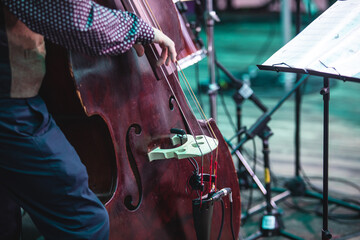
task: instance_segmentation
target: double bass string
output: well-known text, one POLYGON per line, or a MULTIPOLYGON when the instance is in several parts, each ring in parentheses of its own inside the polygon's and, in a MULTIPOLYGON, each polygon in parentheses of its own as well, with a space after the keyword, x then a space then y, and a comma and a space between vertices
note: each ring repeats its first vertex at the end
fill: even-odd
MULTIPOLYGON (((152 21, 156 26, 159 30, 163 32, 163 31, 154 14, 147 0, 141 2, 145 3, 143 4, 148 11, 149 12, 145 12, 143 8, 141 9, 146 17, 147 19, 148 18, 146 13, 149 13, 149 17, 150 16, 152 21)), ((165 73, 162 66, 160 68, 173 94, 176 101, 176 102, 180 103, 179 102, 177 98, 165 73)), ((188 125, 192 135, 194 135, 194 133, 189 124, 180 105, 179 106, 179 107, 188 125)), ((150 45, 150 47, 156 59, 158 59, 157 54, 156 54, 154 49, 153 46, 150 45)), ((178 82, 180 82, 177 76, 175 75, 174 75, 176 78, 178 82)), ((185 95, 185 98, 189 105, 190 106, 188 99, 187 99, 185 95)), ((173 73, 174 71, 174 70, 171 64, 171 69, 173 73)), ((206 143, 208 144, 210 149, 212 148, 208 142, 206 143)), ((199 151, 201 152, 202 156, 203 154, 200 148, 199 149, 199 151)), ((200 127, 199 123, 197 123, 200 129, 202 129, 200 127)), ((195 138, 195 142, 197 143, 197 141, 195 138)), ((149 18, 148 21, 149 22, 150 22, 149 18)), ((133 9, 135 8, 133 7, 132 7, 133 9)), ((201 130, 202 132, 203 134, 203 131, 201 130)))
MULTIPOLYGON (((186 86, 194 103, 198 110, 202 119, 206 122, 206 126, 208 130, 212 137, 218 140, 211 126, 206 117, 204 112, 201 107, 183 71, 181 70, 182 73, 180 74, 184 80, 186 86)), ((152 11, 150 6, 147 0, 143 0, 144 5, 148 12, 141 8, 141 10, 146 18, 148 18, 148 15, 146 13, 149 13, 152 21, 157 28, 162 31, 161 27, 158 22, 152 11)), ((179 102, 169 81, 162 66, 160 68, 163 75, 166 80, 173 95, 177 103, 179 102)), ((199 150, 202 156, 201 157, 202 166, 201 169, 201 183, 203 183, 203 172, 204 154, 199 146, 199 150)), ((181 112, 187 124, 192 135, 194 135, 194 131, 192 130, 190 125, 180 105, 178 105, 181 112)), ((217 165, 218 149, 216 149, 214 174, 216 179, 216 171, 217 165)), ((210 171, 210 175, 212 174, 213 156, 213 150, 211 156, 210 171)), ((158 58, 155 52, 154 47, 150 44, 150 48, 154 55, 157 60, 158 58)), ((196 121, 202 133, 205 135, 198 121, 196 121)), ((174 74, 176 80, 180 83, 178 76, 174 74)), ((211 146, 207 140, 205 139, 210 149, 212 150, 211 146)), ((212 189, 211 184, 211 180, 210 182, 209 193, 212 189)), ((130 1, 131 6, 133 11, 135 11, 135 9, 130 1)), ((188 98, 184 96, 189 105, 190 106, 188 98)), ((174 72, 173 66, 171 63, 171 70, 174 72)), ((199 145, 195 137, 195 141, 198 147, 199 145)), ((215 183, 213 187, 215 188, 215 183)), ((150 19, 147 19, 149 21, 150 19)), ((202 191, 201 194, 202 196, 202 191)))
MULTIPOLYGON (((149 23, 152 22, 154 23, 155 21, 155 25, 162 31, 160 26, 157 21, 154 17, 150 8, 149 10, 149 5, 147 2, 143 5, 147 5, 146 10, 147 8, 148 12, 146 12, 142 7, 141 10, 143 13, 142 19, 146 18, 149 23), (152 19, 148 19, 148 14, 146 13, 149 13, 149 14, 152 19)), ((160 66, 161 71, 170 89, 173 94, 174 98, 175 98, 176 102, 179 102, 171 85, 168 79, 162 66, 160 66)), ((189 127, 189 129, 192 135, 194 135, 194 133, 190 126, 189 122, 186 117, 183 110, 180 105, 178 105, 180 110, 183 115, 184 119, 186 123, 189 127)), ((156 60, 158 60, 158 58, 157 54, 156 54, 153 46, 151 45, 149 46, 156 60)), ((132 3, 133 2, 129 1, 130 5, 131 5, 132 11, 136 12, 135 8, 132 3)), ((201 148, 200 151, 202 154, 201 148)))
MULTIPOLYGON (((211 135, 212 136, 217 140, 219 140, 218 139, 211 126, 205 114, 203 109, 200 104, 183 70, 177 62, 177 64, 180 70, 180 74, 182 77, 183 81, 185 84, 187 89, 190 93, 191 96, 193 100, 196 104, 195 104, 197 108, 199 113, 200 113, 203 120, 207 123, 206 125, 207 129, 211 135)), ((215 164, 214 173, 215 177, 217 176, 216 172, 217 168, 218 152, 218 148, 216 148, 215 153, 215 164)), ((212 173, 213 157, 213 153, 211 156, 210 168, 209 172, 212 173)), ((210 182, 210 191, 212 187, 211 184, 211 180, 210 182)), ((216 183, 215 182, 214 188, 216 187, 216 183)))
MULTIPOLYGON (((187 78, 185 74, 177 62, 175 63, 179 66, 180 72, 180 76, 184 83, 186 87, 188 92, 189 92, 193 102, 194 102, 197 109, 203 121, 204 120, 206 124, 207 125, 205 125, 208 131, 211 135, 211 136, 217 140, 218 140, 216 135, 213 130, 200 104, 187 78)), ((161 27, 158 22, 151 9, 147 0, 143 0, 148 8, 151 14, 151 16, 159 29, 162 31, 161 27)), ((218 148, 216 148, 215 153, 215 164, 214 173, 215 177, 217 176, 216 172, 217 168, 218 150, 218 148)), ((211 169, 209 171, 212 175, 212 171, 214 151, 212 151, 210 164, 209 168, 211 169)), ((212 190, 211 181, 209 183, 209 192, 212 190)), ((186 101, 187 101, 189 106, 191 106, 189 101, 187 97, 185 96, 186 101)), ((173 69, 173 65, 171 65, 171 68, 174 73, 176 69, 173 69)), ((176 74, 175 76, 176 78, 179 83, 180 83, 180 81, 176 74)), ((204 133, 198 122, 199 127, 201 130, 204 135, 204 133)), ((206 139, 208 145, 211 150, 211 147, 206 139)), ((216 181, 213 187, 216 188, 216 181)), ((203 158, 202 160, 202 167, 203 165, 203 158)), ((203 175, 203 170, 202 172, 202 177, 203 175)))

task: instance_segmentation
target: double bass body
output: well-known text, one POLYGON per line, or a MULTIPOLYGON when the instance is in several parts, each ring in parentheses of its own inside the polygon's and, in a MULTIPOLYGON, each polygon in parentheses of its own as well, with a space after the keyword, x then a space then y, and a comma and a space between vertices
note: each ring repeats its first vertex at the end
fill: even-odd
MULTIPOLYGON (((62 49, 53 45, 48 45, 47 74, 41 91, 50 111, 88 169, 90 187, 96 193, 106 206, 110 219, 110 239, 196 239, 192 213, 192 200, 199 197, 189 184, 189 180, 195 171, 194 166, 186 159, 173 159, 149 161, 148 152, 157 147, 169 147, 169 135, 172 128, 183 129, 189 134, 202 135, 211 135, 205 122, 197 120, 187 104, 177 77, 176 67, 161 69, 156 67, 152 49, 146 49, 146 56, 138 57, 133 49, 117 57, 92 57, 76 53, 67 53, 62 49)), ((236 173, 226 144, 214 122, 209 120, 219 141, 217 176, 217 188, 231 187, 233 194, 233 224, 236 236, 239 230, 240 220, 240 196, 236 173)), ((169 0, 153 0, 148 2, 162 29, 176 43, 178 53, 182 45, 181 34, 174 4, 169 0)), ((150 19, 151 14, 143 9, 146 4, 141 1, 123 2, 115 0, 98 2, 109 7, 135 11, 144 19, 150 19)), ((215 203, 213 218, 211 228, 211 239, 217 239, 221 223, 222 213, 220 204, 215 203)), ((225 220, 221 239, 232 239, 229 202, 225 196, 225 220)), ((195 158, 199 166, 203 166, 204 172, 208 171, 210 162, 209 156, 195 158)))

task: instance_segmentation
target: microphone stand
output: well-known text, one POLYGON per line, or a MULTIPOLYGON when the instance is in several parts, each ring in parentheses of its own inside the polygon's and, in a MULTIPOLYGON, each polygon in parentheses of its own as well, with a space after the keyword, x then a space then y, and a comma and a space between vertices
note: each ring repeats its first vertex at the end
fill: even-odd
MULTIPOLYGON (((262 139, 263 145, 265 185, 266 194, 265 195, 265 213, 262 218, 260 228, 261 229, 250 236, 245 240, 250 240, 257 239, 261 237, 282 236, 290 239, 299 240, 303 239, 283 230, 283 224, 281 220, 280 215, 271 197, 271 185, 270 166, 269 155, 270 151, 269 144, 269 139, 273 134, 267 124, 270 120, 272 115, 291 95, 295 90, 299 88, 302 83, 308 78, 305 76, 297 82, 291 91, 286 94, 273 109, 264 113, 248 131, 246 131, 245 135, 242 139, 237 146, 233 147, 232 154, 236 153, 241 146, 248 140, 258 136, 262 139)), ((285 195, 283 197, 289 196, 289 194, 285 195)))
POLYGON ((216 122, 217 120, 217 93, 219 89, 219 87, 217 83, 216 82, 215 70, 215 66, 214 31, 214 21, 220 21, 218 17, 213 9, 213 0, 207 0, 206 3, 206 22, 207 44, 208 66, 208 67, 210 79, 210 83, 208 91, 208 93, 210 100, 210 115, 216 122))

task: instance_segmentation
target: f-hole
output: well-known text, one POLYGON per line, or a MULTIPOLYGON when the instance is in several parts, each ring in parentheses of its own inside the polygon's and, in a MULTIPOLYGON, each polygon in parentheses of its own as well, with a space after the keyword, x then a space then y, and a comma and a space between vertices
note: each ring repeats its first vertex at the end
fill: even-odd
POLYGON ((174 96, 171 96, 169 99, 169 108, 170 110, 174 110, 174 103, 176 103, 176 100, 174 96))
POLYGON ((142 201, 143 196, 142 187, 142 182, 140 176, 140 175, 136 161, 132 152, 130 143, 131 141, 131 135, 136 134, 136 135, 140 135, 142 131, 141 126, 137 124, 132 124, 129 128, 126 135, 126 149, 129 163, 135 178, 136 183, 138 188, 138 195, 139 193, 138 199, 138 203, 134 204, 133 203, 133 196, 129 195, 126 196, 124 200, 124 204, 126 208, 132 211, 138 209, 142 201))

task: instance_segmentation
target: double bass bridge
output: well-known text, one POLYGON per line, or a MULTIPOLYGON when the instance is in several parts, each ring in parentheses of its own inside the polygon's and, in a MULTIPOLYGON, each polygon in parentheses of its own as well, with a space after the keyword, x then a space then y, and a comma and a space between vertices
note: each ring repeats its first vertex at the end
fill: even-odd
POLYGON ((181 135, 177 134, 171 138, 172 146, 178 146, 173 148, 167 149, 163 149, 158 147, 148 153, 148 155, 150 162, 155 160, 172 159, 170 158, 182 159, 194 157, 200 157, 205 155, 215 150, 218 146, 218 140, 204 135, 200 135, 194 136, 189 134, 181 135))

